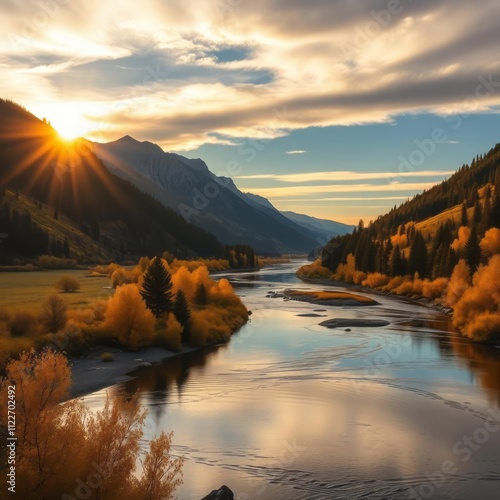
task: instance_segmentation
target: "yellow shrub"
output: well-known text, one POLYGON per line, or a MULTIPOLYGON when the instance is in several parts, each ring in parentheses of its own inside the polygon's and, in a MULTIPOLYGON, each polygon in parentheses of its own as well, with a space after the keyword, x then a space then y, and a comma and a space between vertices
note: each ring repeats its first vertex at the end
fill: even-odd
POLYGON ((490 256, 500 253, 500 229, 494 228, 490 228, 485 234, 483 239, 481 240, 480 245, 482 250, 485 255, 490 256))
POLYGON ((374 289, 382 287, 387 285, 389 281, 389 277, 387 275, 379 273, 369 273, 366 278, 362 282, 362 286, 367 286, 374 289))
POLYGON ((111 335, 116 336, 121 344, 130 349, 136 349, 139 347, 149 345, 153 339, 155 334, 155 319, 153 315, 146 305, 140 294, 138 287, 133 284, 119 286, 114 296, 110 299, 106 315, 104 327, 111 335))

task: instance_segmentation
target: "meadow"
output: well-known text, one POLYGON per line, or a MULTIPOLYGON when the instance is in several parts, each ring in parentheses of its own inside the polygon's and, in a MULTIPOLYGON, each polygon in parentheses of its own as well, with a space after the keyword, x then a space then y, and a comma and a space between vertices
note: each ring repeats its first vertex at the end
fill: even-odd
POLYGON ((111 286, 111 279, 106 276, 91 275, 90 271, 63 269, 59 270, 36 271, 30 272, 6 272, 0 273, 0 309, 16 312, 18 310, 28 310, 36 315, 41 312, 42 304, 49 295, 57 293, 62 297, 70 308, 76 307, 87 304, 96 299, 104 299, 113 295, 115 290, 111 286), (60 293, 54 285, 63 275, 69 275, 77 279, 81 287, 78 291, 70 293, 60 293))

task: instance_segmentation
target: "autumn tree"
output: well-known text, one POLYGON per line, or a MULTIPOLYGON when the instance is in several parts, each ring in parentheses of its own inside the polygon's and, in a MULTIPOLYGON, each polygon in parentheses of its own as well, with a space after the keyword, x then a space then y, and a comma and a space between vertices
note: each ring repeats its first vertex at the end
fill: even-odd
MULTIPOLYGON (((111 500, 118 498, 160 500, 172 498, 174 490, 181 482, 183 459, 170 457, 171 435, 164 433, 150 442, 150 448, 143 460, 143 474, 137 475, 136 469, 146 414, 135 396, 129 403, 118 397, 112 403, 109 399, 101 411, 93 413, 77 400, 62 404, 69 397, 68 390, 71 384, 71 372, 65 355, 49 350, 39 353, 33 351, 21 353, 18 360, 11 361, 6 368, 6 377, 0 380, 0 395, 2 403, 8 401, 9 386, 16 386, 16 498, 36 499, 41 498, 70 500, 76 498, 111 500)), ((0 422, 3 427, 7 427, 7 411, 0 411, 0 422)))
POLYGON ((155 257, 151 262, 144 276, 142 287, 141 294, 147 306, 152 312, 157 319, 163 314, 168 313, 172 307, 172 291, 171 293, 172 284, 171 275, 164 265, 160 257, 155 257))
POLYGON ((183 326, 182 339, 182 343, 186 344, 189 343, 189 339, 190 335, 189 329, 191 316, 191 312, 186 298, 182 290, 178 290, 175 299, 173 310, 175 316, 179 322, 183 326))
POLYGON ((57 295, 50 295, 45 301, 42 306, 42 312, 40 318, 47 331, 54 333, 64 328, 67 320, 67 306, 65 301, 57 295))
POLYGON ((117 337, 120 343, 130 349, 136 349, 142 346, 149 345, 154 336, 155 320, 153 315, 146 305, 136 285, 131 284, 118 287, 114 296, 110 299, 106 314, 104 328, 113 335, 117 337))

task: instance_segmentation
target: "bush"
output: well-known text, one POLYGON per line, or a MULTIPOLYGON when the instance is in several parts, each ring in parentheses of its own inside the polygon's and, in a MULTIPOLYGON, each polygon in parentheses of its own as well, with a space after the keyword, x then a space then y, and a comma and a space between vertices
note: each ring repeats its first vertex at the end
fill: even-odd
POLYGON ((8 322, 9 329, 12 336, 17 337, 33 336, 37 334, 39 330, 39 326, 36 318, 33 314, 23 311, 18 311, 12 316, 8 322))
POLYGON ((366 278, 366 279, 362 281, 362 285, 369 287, 373 289, 380 288, 386 286, 389 282, 389 278, 387 275, 376 272, 377 273, 369 273, 366 278))
POLYGON ((72 276, 68 275, 63 275, 56 283, 55 287, 61 290, 61 291, 66 293, 70 292, 74 292, 80 289, 80 284, 78 280, 72 276))

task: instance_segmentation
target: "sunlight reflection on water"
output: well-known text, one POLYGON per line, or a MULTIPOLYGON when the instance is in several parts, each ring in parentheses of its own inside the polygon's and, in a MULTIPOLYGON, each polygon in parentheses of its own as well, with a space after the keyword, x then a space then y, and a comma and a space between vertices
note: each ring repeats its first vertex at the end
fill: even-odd
MULTIPOLYGON (((174 430, 174 453, 185 455, 185 484, 177 490, 178 499, 198 499, 225 483, 233 489, 236 498, 281 499, 410 498, 409 492, 429 485, 428 477, 440 469, 442 462, 452 460, 458 471, 434 486, 432 498, 498 498, 500 493, 499 455, 500 433, 490 435, 466 463, 452 450, 456 442, 479 427, 500 403, 500 351, 489 346, 475 345, 446 330, 446 317, 429 308, 385 297, 376 297, 381 305, 368 308, 327 308, 327 317, 388 319, 390 326, 377 328, 327 329, 317 325, 323 318, 296 316, 318 309, 318 305, 266 298, 267 292, 293 286, 316 289, 325 287, 300 283, 293 274, 296 264, 235 276, 235 280, 252 286, 236 288, 254 314, 251 321, 227 345, 168 360, 168 364, 138 370, 131 381, 109 389, 112 394, 140 392, 141 402, 149 408, 145 440, 164 430, 174 430)), ((101 406, 105 392, 101 391, 85 398, 90 406, 101 406)))

